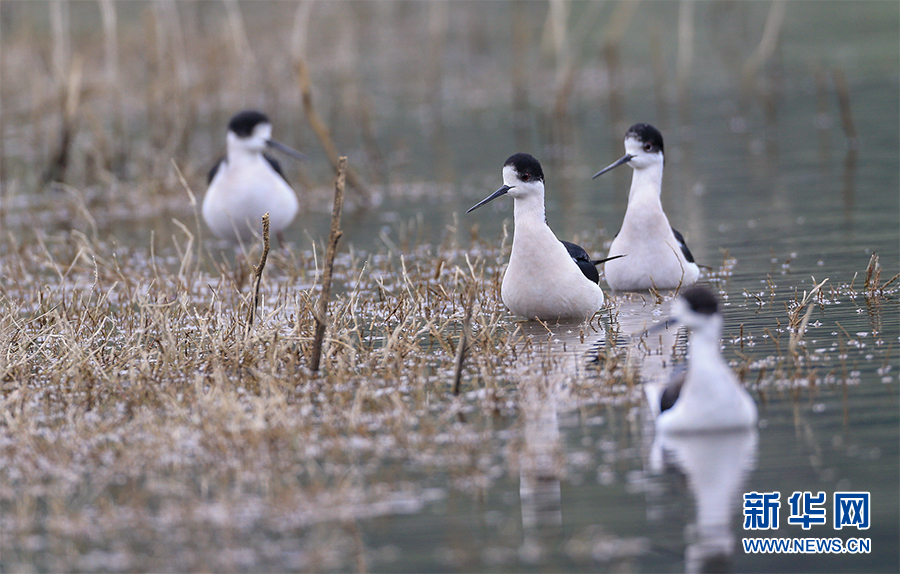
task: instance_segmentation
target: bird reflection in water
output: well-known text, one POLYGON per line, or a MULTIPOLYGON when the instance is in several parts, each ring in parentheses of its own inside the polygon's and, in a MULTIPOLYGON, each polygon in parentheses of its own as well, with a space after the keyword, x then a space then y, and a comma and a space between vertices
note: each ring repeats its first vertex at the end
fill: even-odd
POLYGON ((658 434, 652 448, 651 469, 660 474, 666 467, 674 467, 685 475, 696 509, 694 521, 686 526, 685 572, 716 572, 729 570, 735 546, 733 518, 747 477, 755 466, 757 450, 757 429, 752 428, 713 434, 658 434))
POLYGON ((520 556, 529 563, 538 560, 547 546, 561 534, 563 521, 561 493, 561 481, 564 472, 565 458, 560 436, 558 412, 561 404, 566 403, 568 383, 573 377, 583 377, 588 349, 602 340, 602 333, 594 332, 589 327, 575 323, 562 323, 550 326, 530 322, 520 324, 523 335, 517 367, 520 412, 523 422, 523 442, 519 455, 520 486, 519 490, 524 538, 520 556), (581 337, 582 332, 590 332, 590 336, 581 337))

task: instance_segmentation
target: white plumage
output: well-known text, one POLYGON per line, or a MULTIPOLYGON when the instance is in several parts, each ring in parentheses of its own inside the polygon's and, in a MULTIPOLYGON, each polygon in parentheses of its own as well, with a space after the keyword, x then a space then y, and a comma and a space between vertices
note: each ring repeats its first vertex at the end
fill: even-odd
POLYGON ((672 433, 701 432, 748 428, 754 427, 757 421, 757 408, 750 394, 743 388, 735 375, 722 356, 720 346, 722 319, 714 295, 705 287, 695 286, 683 291, 679 297, 673 301, 673 318, 690 329, 688 348, 687 370, 683 380, 666 389, 662 396, 662 411, 657 418, 656 425, 661 432, 672 433))
POLYGON ((628 164, 634 171, 626 210, 621 229, 611 244, 609 256, 628 255, 623 258, 607 262, 604 269, 607 282, 613 291, 639 291, 651 289, 665 290, 690 286, 698 280, 700 271, 680 234, 672 228, 662 208, 660 199, 664 160, 662 135, 653 127, 647 124, 634 124, 626 134, 625 143, 626 155, 596 174, 594 178, 622 164, 628 164))
POLYGON ((576 263, 568 248, 556 236, 546 223, 544 200, 544 176, 539 162, 531 155, 520 153, 512 156, 505 162, 502 173, 504 185, 490 196, 471 208, 469 212, 506 193, 514 198, 514 218, 515 224, 510 261, 501 284, 501 297, 505 305, 515 314, 525 318, 546 320, 569 319, 583 320, 590 317, 603 306, 605 298, 597 283, 589 279, 576 263))
POLYGON ((208 189, 203 201, 202 212, 205 221, 214 234, 221 239, 246 242, 261 233, 261 218, 266 213, 270 214, 270 233, 278 234, 289 226, 298 212, 299 204, 295 193, 285 179, 277 161, 262 152, 268 147, 273 147, 298 158, 303 158, 301 154, 271 139, 272 125, 263 113, 252 111, 244 111, 233 117, 229 124, 226 140, 227 155, 218 162, 210 172, 208 189))

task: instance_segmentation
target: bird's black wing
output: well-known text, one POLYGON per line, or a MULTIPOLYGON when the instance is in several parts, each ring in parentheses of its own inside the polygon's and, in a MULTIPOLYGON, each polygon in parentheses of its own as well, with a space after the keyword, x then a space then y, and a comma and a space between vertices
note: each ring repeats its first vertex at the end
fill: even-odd
POLYGON ((566 248, 570 256, 585 276, 594 283, 599 283, 599 274, 593 261, 591 260, 589 255, 582 247, 570 242, 565 241, 561 241, 566 248))
POLYGON ((284 179, 287 184, 287 178, 286 178, 279 163, 276 159, 272 157, 267 154, 262 154, 266 160, 275 171, 284 179))
POLYGON ((227 161, 227 156, 222 156, 213 166, 209 171, 208 174, 207 184, 209 185, 212 181, 216 174, 220 166, 227 161))
POLYGON ((693 256, 686 244, 685 240, 683 236, 680 232, 673 228, 672 227, 672 231, 676 239, 679 243, 682 252, 686 260, 691 263, 694 263, 695 261, 693 256))
POLYGON ((669 383, 660 395, 660 413, 672 408, 678 399, 686 378, 687 369, 683 367, 675 371, 669 383))

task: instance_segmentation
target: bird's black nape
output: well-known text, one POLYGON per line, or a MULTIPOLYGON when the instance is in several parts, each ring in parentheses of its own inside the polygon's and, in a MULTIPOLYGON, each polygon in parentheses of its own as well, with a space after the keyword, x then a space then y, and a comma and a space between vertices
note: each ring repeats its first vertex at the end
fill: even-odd
POLYGON ((699 314, 708 315, 715 314, 718 310, 718 305, 714 294, 706 287, 696 285, 681 291, 680 296, 685 300, 692 311, 699 314))
POLYGON ((652 125, 643 123, 638 123, 631 126, 626 133, 626 138, 631 137, 637 138, 640 142, 651 144, 651 151, 656 152, 664 152, 664 147, 663 138, 660 132, 652 125))
POLYGON ((228 130, 234 133, 240 137, 249 137, 256 126, 262 123, 271 123, 268 117, 261 112, 253 110, 245 110, 232 117, 228 125, 228 130))
POLYGON ((531 155, 526 153, 516 153, 508 158, 504 163, 504 167, 509 166, 513 167, 522 181, 544 181, 544 176, 541 165, 537 159, 531 155))

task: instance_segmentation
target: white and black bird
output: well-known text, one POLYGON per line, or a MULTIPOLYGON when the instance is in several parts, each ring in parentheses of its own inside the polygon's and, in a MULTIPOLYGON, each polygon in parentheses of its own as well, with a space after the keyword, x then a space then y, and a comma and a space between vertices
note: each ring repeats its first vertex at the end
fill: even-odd
POLYGON ((248 109, 237 114, 229 121, 226 139, 226 155, 215 164, 208 174, 208 189, 203 201, 202 214, 208 226, 217 237, 235 242, 246 242, 261 233, 261 220, 264 213, 269 213, 271 233, 278 235, 292 223, 298 211, 299 205, 296 194, 286 180, 277 160, 262 152, 268 148, 273 148, 297 159, 305 159, 304 155, 272 139, 272 125, 266 114, 248 109))
POLYGON ((627 255, 626 258, 608 262, 604 268, 606 281, 613 291, 641 291, 650 289, 667 290, 693 285, 699 277, 700 271, 681 234, 673 228, 663 210, 660 198, 664 163, 664 145, 661 133, 651 125, 639 123, 630 127, 625 136, 625 155, 593 176, 595 178, 623 164, 629 165, 634 171, 626 210, 621 229, 611 244, 609 255, 627 255))
POLYGON ((605 297, 598 284, 599 276, 594 263, 582 247, 558 239, 546 222, 544 198, 545 192, 543 171, 537 159, 527 153, 517 153, 507 159, 502 170, 503 186, 485 199, 469 209, 468 213, 507 193, 514 199, 514 230, 510 261, 501 284, 501 297, 505 305, 515 314, 528 319, 552 320, 563 319, 583 320, 589 318, 604 305, 605 297))
POLYGON ((689 331, 687 369, 661 393, 656 427, 662 432, 673 433, 706 432, 752 428, 757 423, 757 408, 751 396, 742 386, 722 355, 720 342, 723 320, 714 294, 704 286, 692 286, 682 291, 673 302, 672 321, 685 325, 689 331))

